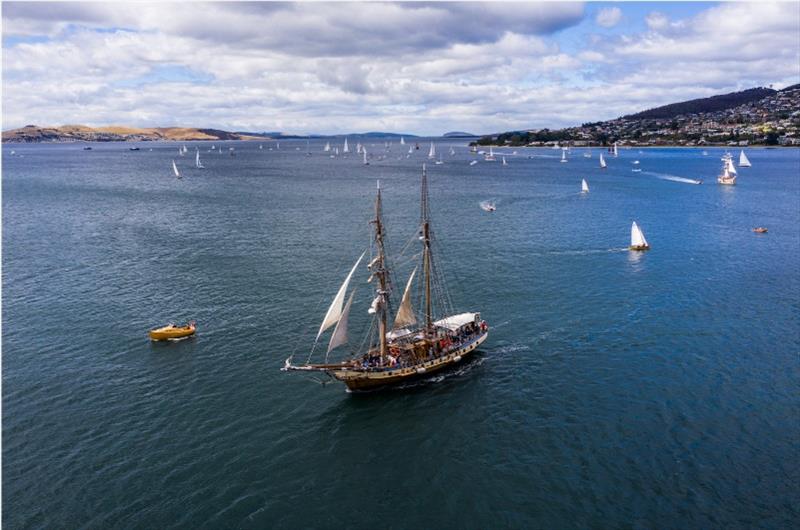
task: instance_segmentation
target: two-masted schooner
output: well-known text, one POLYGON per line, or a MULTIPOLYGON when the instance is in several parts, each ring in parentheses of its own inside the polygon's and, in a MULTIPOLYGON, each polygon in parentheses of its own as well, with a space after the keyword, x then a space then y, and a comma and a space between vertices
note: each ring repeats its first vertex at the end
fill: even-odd
POLYGON ((426 170, 423 164, 421 192, 421 209, 419 237, 422 246, 417 267, 411 272, 398 307, 393 311, 392 296, 392 275, 385 247, 385 227, 382 216, 381 190, 378 186, 373 225, 373 255, 366 266, 370 283, 374 285, 374 296, 368 310, 373 317, 363 349, 354 351, 338 362, 329 362, 332 351, 349 343, 347 329, 354 293, 347 296, 350 282, 357 273, 367 251, 360 256, 341 285, 320 326, 314 342, 315 347, 327 330, 334 326, 325 354, 323 363, 311 363, 315 354, 313 346, 305 363, 295 364, 292 356, 286 359, 283 371, 322 372, 343 383, 352 391, 372 390, 405 383, 459 363, 488 338, 488 326, 478 312, 455 313, 442 273, 434 257, 435 238, 430 219, 426 170))

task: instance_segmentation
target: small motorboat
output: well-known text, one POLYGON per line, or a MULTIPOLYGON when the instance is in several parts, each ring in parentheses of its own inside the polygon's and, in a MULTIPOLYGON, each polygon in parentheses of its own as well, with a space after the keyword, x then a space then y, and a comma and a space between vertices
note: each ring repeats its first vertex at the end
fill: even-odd
POLYGON ((165 326, 155 329, 149 331, 149 336, 151 340, 156 341, 185 338, 194 335, 196 331, 196 321, 190 321, 186 326, 177 326, 173 323, 168 324, 165 326))
POLYGON ((140 151, 140 148, 138 147, 130 147, 129 150, 132 151, 140 151))
POLYGON ((752 229, 752 231, 755 233, 763 234, 768 232, 768 229, 765 227, 757 227, 752 229))

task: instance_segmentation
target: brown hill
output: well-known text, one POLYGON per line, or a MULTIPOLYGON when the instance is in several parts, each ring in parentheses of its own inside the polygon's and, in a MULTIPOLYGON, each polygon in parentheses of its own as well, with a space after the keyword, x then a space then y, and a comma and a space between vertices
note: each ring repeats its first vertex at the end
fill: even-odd
POLYGON ((27 125, 23 127, 2 132, 2 142, 60 142, 83 141, 152 141, 157 140, 180 141, 215 140, 245 140, 264 139, 220 130, 182 127, 139 128, 115 125, 95 128, 83 125, 76 125, 72 124, 55 127, 44 127, 33 125, 27 125))

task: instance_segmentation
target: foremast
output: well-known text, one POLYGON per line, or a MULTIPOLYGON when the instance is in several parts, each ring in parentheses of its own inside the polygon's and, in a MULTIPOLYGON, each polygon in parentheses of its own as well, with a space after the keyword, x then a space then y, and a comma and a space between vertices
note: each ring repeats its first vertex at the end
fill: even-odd
POLYGON ((432 308, 431 285, 431 245, 430 214, 428 201, 427 178, 426 167, 423 163, 421 194, 421 219, 423 250, 423 270, 425 297, 425 334, 429 334, 432 329, 432 308))
POLYGON ((377 256, 372 263, 372 274, 378 279, 378 287, 376 291, 376 297, 373 301, 372 307, 378 316, 379 340, 379 350, 381 358, 385 358, 387 354, 387 334, 389 283, 384 241, 385 237, 385 232, 382 220, 382 207, 380 183, 378 181, 375 208, 375 217, 372 222, 375 232, 374 238, 377 252, 377 256))

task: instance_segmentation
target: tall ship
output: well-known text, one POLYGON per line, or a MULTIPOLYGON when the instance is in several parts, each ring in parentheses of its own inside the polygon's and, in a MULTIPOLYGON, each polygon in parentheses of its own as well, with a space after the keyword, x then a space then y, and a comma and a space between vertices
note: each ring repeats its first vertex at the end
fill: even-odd
POLYGON ((489 330, 479 312, 456 312, 435 255, 436 241, 431 223, 426 170, 423 164, 421 191, 421 210, 419 226, 419 240, 422 246, 417 265, 410 274, 398 306, 393 303, 393 272, 385 247, 386 230, 382 215, 382 198, 379 184, 375 204, 375 216, 371 222, 373 233, 371 249, 360 256, 337 292, 320 326, 310 352, 304 363, 295 363, 293 353, 285 362, 283 371, 319 372, 344 383, 350 391, 368 391, 399 385, 419 379, 462 362, 487 339, 489 330), (346 354, 336 354, 351 345, 348 339, 348 322, 354 299, 354 291, 348 296, 350 281, 357 275, 369 276, 367 282, 374 286, 374 295, 367 311, 372 316, 367 334, 359 348, 348 348, 346 354), (330 327, 334 327, 324 352, 317 348, 330 327), (365 270, 360 267, 368 251, 371 255, 365 270), (342 356, 341 360, 332 360, 333 355, 342 356), (321 358, 322 362, 311 362, 315 358, 321 358))
POLYGON ((719 184, 728 185, 736 185, 737 171, 733 163, 732 155, 726 153, 722 158, 723 165, 722 172, 718 177, 717 180, 719 184))

